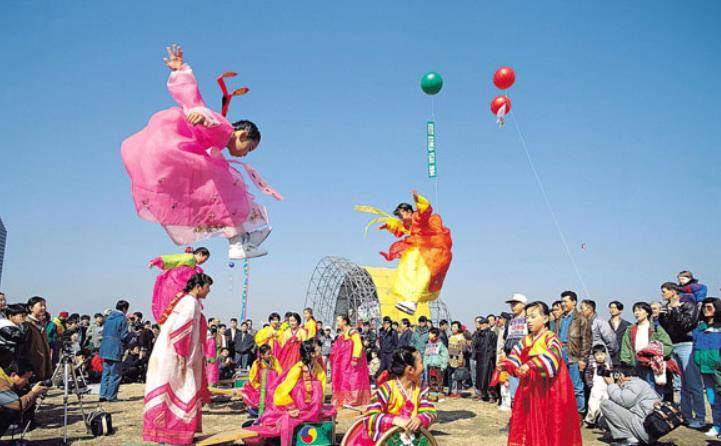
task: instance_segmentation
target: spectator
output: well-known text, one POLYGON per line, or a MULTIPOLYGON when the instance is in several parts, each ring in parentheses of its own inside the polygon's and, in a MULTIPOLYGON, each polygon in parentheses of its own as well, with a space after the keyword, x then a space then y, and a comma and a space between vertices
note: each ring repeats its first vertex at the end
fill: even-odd
POLYGON ((596 309, 596 303, 592 300, 582 300, 581 307, 581 313, 588 321, 591 326, 592 338, 592 345, 603 343, 606 347, 606 352, 609 356, 609 361, 611 356, 618 352, 618 343, 615 331, 612 330, 610 325, 597 314, 596 309))
POLYGON ((220 379, 223 380, 231 379, 234 376, 237 364, 230 355, 230 349, 226 347, 222 347, 220 351, 220 355, 218 359, 219 363, 219 367, 220 379))
POLYGON ((87 347, 94 351, 95 350, 99 349, 102 341, 103 332, 104 316, 100 313, 96 313, 94 316, 94 323, 88 328, 87 343, 87 347))
POLYGON ((28 361, 33 373, 33 379, 39 381, 45 380, 50 378, 52 374, 52 354, 45 328, 46 315, 47 315, 45 298, 34 296, 29 299, 27 304, 28 314, 27 319, 24 325, 25 329, 25 337, 19 350, 19 356, 28 361))
POLYGON ((707 286, 698 282, 697 280, 690 271, 683 271, 678 274, 677 278, 679 286, 679 292, 681 295, 682 300, 690 300, 697 303, 702 302, 707 296, 707 286))
MULTIPOLYGON (((368 361, 369 359, 370 361, 372 352, 377 352, 377 332, 373 329, 368 321, 364 321, 363 324, 363 330, 361 334, 363 345, 365 349, 368 361)), ((377 359, 380 361, 380 358, 377 359)))
POLYGON ((144 361, 141 356, 141 348, 139 345, 135 345, 132 349, 129 349, 125 358, 122 362, 122 367, 123 383, 139 383, 145 381, 145 376, 147 361, 144 361))
POLYGON ((659 318, 660 325, 668 334, 673 344, 673 357, 682 370, 681 377, 680 402, 681 410, 689 427, 695 429, 701 429, 705 427, 705 403, 702 378, 698 367, 692 358, 693 342, 693 331, 698 324, 699 316, 696 300, 687 300, 682 302, 676 284, 667 282, 661 285, 661 293, 667 304, 661 311, 659 318))
POLYGON ((569 372, 574 388, 578 412, 583 413, 585 409, 585 391, 582 376, 591 352, 592 340, 591 324, 577 309, 577 294, 572 291, 564 291, 561 295, 561 300, 564 312, 557 326, 557 334, 563 345, 563 356, 568 366, 569 372))
POLYGON ((15 361, 19 358, 18 353, 22 343, 24 335, 23 328, 27 314, 27 307, 23 304, 13 304, 5 307, 5 314, 6 318, 0 318, 0 367, 4 367, 15 361))
POLYGON ((390 367, 393 354, 399 346, 399 340, 397 331, 392 329, 392 322, 389 316, 384 316, 382 327, 379 333, 379 341, 381 365, 380 369, 381 373, 390 367))
POLYGON ((117 401, 117 394, 122 376, 121 369, 123 353, 123 344, 128 343, 132 335, 129 331, 128 326, 128 318, 126 317, 129 307, 129 303, 124 300, 119 300, 116 305, 116 310, 111 312, 105 322, 103 332, 103 339, 99 350, 100 356, 103 360, 103 371, 101 380, 100 397, 100 401, 117 401))
POLYGON ((215 341, 218 349, 229 348, 229 340, 227 334, 227 329, 226 325, 222 323, 218 325, 218 328, 215 341))
POLYGON ((23 422, 24 414, 32 414, 36 399, 47 391, 47 388, 38 383, 27 393, 23 391, 28 385, 33 373, 33 368, 28 364, 23 361, 21 362, 13 362, 0 369, 0 436, 2 436, 11 424, 21 425, 23 422))
POLYGON ((630 445, 642 442, 649 444, 657 439, 650 438, 643 425, 646 418, 653 410, 655 405, 660 402, 657 394, 647 382, 637 377, 627 377, 617 371, 613 376, 604 378, 607 384, 608 399, 600 404, 601 417, 598 425, 609 431, 613 439, 621 445, 630 445))
POLYGON ((137 344, 140 348, 140 359, 147 361, 149 357, 153 347, 155 336, 152 330, 152 325, 150 321, 144 321, 142 328, 138 331, 137 338, 137 344))
POLYGON ((415 331, 415 344, 413 345, 417 351, 421 352, 421 356, 425 352, 425 348, 429 338, 429 332, 428 321, 427 317, 422 315, 418 319, 418 324, 415 331))
POLYGON ((561 301, 557 300, 552 303, 551 308, 551 314, 549 320, 549 330, 556 332, 557 324, 563 314, 563 310, 561 301))
POLYGON ((449 339, 448 356, 449 354, 449 398, 459 398, 464 387, 463 383, 471 378, 465 357, 468 350, 468 342, 461 324, 458 320, 451 323, 452 336, 449 339))
POLYGON ((415 333, 411 330, 411 326, 410 322, 408 318, 403 318, 400 325, 399 330, 399 340, 398 347, 409 346, 415 346, 415 333))
POLYGON ((6 295, 2 292, 0 292, 0 319, 6 318, 6 314, 5 312, 7 305, 6 295))
POLYGON ((90 325, 90 316, 85 314, 80 317, 79 325, 78 325, 80 336, 80 342, 82 346, 85 346, 87 341, 87 332, 90 325))
POLYGON ((303 317, 304 321, 302 326, 306 331, 307 335, 307 339, 314 339, 318 335, 317 330, 317 325, 313 315, 313 310, 308 307, 303 310, 303 317))
POLYGON ((249 333, 254 336, 255 335, 255 331, 253 329, 253 321, 251 320, 246 320, 245 322, 247 325, 248 329, 248 333, 249 333))
POLYGON ((626 331, 632 324, 621 317, 624 307, 622 303, 618 301, 612 301, 609 305, 609 313, 611 317, 609 321, 609 324, 616 334, 617 347, 614 354, 611 355, 612 365, 616 368, 620 366, 620 352, 622 339, 626 331))
MULTIPOLYGON (((510 353, 514 346, 522 341, 528 333, 527 321, 525 311, 525 306, 528 302, 525 295, 518 293, 514 293, 511 298, 505 302, 510 305, 511 313, 511 318, 506 325, 504 351, 502 357, 498 359, 501 361, 505 360, 507 355, 510 353)), ((515 376, 509 376, 508 380, 511 397, 511 405, 519 384, 519 378, 515 376)), ((500 430, 503 432, 508 432, 509 424, 500 430)))
POLYGON ((663 307, 661 303, 657 301, 652 301, 650 305, 652 312, 650 319, 654 326, 658 327, 660 323, 659 320, 660 313, 662 308, 663 307))
MULTIPOLYGON (((634 375, 644 380, 653 386, 655 382, 652 368, 637 364, 636 354, 648 346, 650 342, 657 341, 662 342, 664 358, 668 358, 672 355, 673 345, 669 336, 662 326, 656 327, 650 321, 652 310, 649 304, 645 302, 636 302, 633 307, 633 311, 637 322, 630 327, 625 333, 622 341, 620 355, 620 361, 623 366, 632 367, 636 369, 634 375)), ((663 394, 662 389, 658 394, 663 394)))
POLYGON ((441 393, 449 361, 448 351, 446 347, 440 339, 440 330, 437 328, 430 328, 429 333, 429 339, 423 354, 424 374, 429 390, 429 396, 436 401, 441 393))
POLYGON ((447 347, 448 347, 448 338, 449 328, 448 321, 446 320, 440 320, 439 323, 440 339, 443 344, 447 347))
POLYGON ((475 320, 476 330, 472 337, 471 351, 475 361, 475 370, 472 371, 476 376, 475 382, 477 393, 476 399, 496 403, 497 399, 494 389, 490 387, 492 375, 495 369, 497 340, 496 334, 489 329, 488 319, 479 316, 475 320))
POLYGON ((693 353, 694 361, 699 368, 705 388, 713 390, 713 396, 711 404, 713 425, 705 435, 716 438, 721 432, 721 385, 721 340, 721 299, 707 297, 702 302, 701 321, 693 332, 693 353))
POLYGON ((370 355, 370 359, 368 363, 369 379, 371 383, 375 383, 375 378, 378 374, 380 370, 380 360, 376 351, 371 351, 370 355))
POLYGON ((234 340, 234 346, 235 352, 239 359, 238 365, 243 369, 247 369, 252 363, 252 358, 255 347, 255 338, 248 330, 248 325, 246 321, 240 325, 240 331, 236 336, 234 340))
POLYGON ((239 337, 240 331, 238 327, 238 322, 237 318, 230 318, 230 325, 226 332, 226 335, 228 339, 228 347, 231 353, 234 360, 237 364, 240 364, 240 354, 236 351, 235 346, 236 339, 240 338, 239 337))
POLYGON ((600 405, 602 401, 608 399, 607 384, 603 377, 608 376, 612 368, 611 359, 605 344, 601 342, 596 344, 592 348, 592 358, 589 363, 584 372, 584 377, 587 385, 590 389, 587 414, 584 420, 586 424, 590 427, 594 426, 600 413, 600 405))
POLYGON ((327 326, 320 330, 318 338, 321 345, 321 354, 323 358, 323 363, 327 365, 328 363, 333 341, 332 331, 331 327, 327 326))

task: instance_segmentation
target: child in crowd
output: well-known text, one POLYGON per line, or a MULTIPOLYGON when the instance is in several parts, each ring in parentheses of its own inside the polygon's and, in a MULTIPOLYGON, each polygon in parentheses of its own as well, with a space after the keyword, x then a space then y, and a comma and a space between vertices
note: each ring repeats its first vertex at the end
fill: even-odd
POLYGON ((371 354, 371 359, 368 365, 369 372, 371 383, 375 384, 375 375, 379 372, 380 368, 380 360, 376 351, 371 351, 370 356, 371 354))
POLYGON ((440 339, 440 333, 439 329, 434 327, 429 330, 428 340, 423 357, 423 362, 425 366, 425 374, 429 389, 429 399, 433 401, 437 401, 443 385, 443 374, 448 366, 449 358, 447 349, 440 339))
POLYGON ((452 335, 449 339, 448 353, 450 370, 449 395, 450 398, 459 398, 464 387, 463 383, 470 378, 470 373, 466 364, 465 355, 468 349, 468 342, 463 332, 461 322, 455 321, 451 325, 452 335))
POLYGON ((600 406, 603 400, 608 399, 607 384, 604 377, 609 377, 612 366, 605 344, 599 343, 592 346, 592 354, 593 360, 590 361, 584 372, 584 377, 587 385, 591 389, 588 402, 588 409, 587 414, 584 420, 588 427, 594 427, 600 413, 600 406))

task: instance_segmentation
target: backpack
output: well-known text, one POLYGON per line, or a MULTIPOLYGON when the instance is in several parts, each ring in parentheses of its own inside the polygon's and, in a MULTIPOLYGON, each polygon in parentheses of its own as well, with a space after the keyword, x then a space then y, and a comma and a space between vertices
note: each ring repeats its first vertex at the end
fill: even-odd
POLYGON ((652 439, 657 439, 662 437, 677 428, 684 422, 684 418, 678 406, 669 402, 657 402, 653 410, 646 418, 643 424, 646 431, 652 439))
POLYGON ((111 414, 105 411, 100 406, 96 410, 90 413, 87 419, 87 425, 94 437, 110 435, 114 433, 112 422, 111 414))

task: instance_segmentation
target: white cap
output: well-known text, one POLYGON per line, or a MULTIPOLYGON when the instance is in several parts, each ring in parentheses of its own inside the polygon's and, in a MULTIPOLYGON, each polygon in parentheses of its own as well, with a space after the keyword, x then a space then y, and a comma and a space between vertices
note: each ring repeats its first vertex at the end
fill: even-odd
POLYGON ((523 303, 524 305, 528 303, 527 297, 523 294, 519 293, 514 293, 510 299, 506 301, 506 303, 519 302, 523 303))

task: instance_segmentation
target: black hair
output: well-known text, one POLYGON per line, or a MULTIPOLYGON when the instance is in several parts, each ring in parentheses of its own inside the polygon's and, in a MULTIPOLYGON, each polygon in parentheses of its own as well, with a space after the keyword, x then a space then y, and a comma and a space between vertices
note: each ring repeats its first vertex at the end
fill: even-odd
POLYGON ((21 376, 28 372, 32 372, 33 370, 32 365, 27 361, 22 360, 18 361, 14 360, 6 364, 2 367, 3 371, 9 376, 15 374, 21 376))
POLYGON ((26 314, 28 313, 28 309, 26 305, 22 304, 12 304, 7 306, 5 310, 7 316, 13 316, 21 314, 26 314))
POLYGON ((86 314, 84 314, 79 318, 82 320, 90 320, 90 316, 86 314))
POLYGON ((680 291, 678 285, 672 282, 666 282, 662 284, 660 288, 663 289, 667 289, 678 293, 680 291))
POLYGON ((637 308, 640 308, 647 312, 648 316, 649 319, 653 313, 651 306, 646 302, 635 302, 632 308, 634 312, 637 308))
POLYGON ((257 126, 252 122, 248 120, 240 120, 233 123, 232 124, 234 131, 244 130, 247 131, 247 139, 254 140, 260 143, 261 139, 261 135, 259 130, 257 126))
POLYGON ((541 313, 541 315, 546 316, 550 315, 549 314, 549 310, 548 306, 545 302, 539 301, 534 301, 530 303, 528 303, 525 308, 527 312, 530 308, 538 308, 541 313))
POLYGON ((413 208, 411 204, 407 203, 401 203, 394 209, 393 213, 396 217, 401 218, 401 211, 411 212, 412 213, 413 212, 413 208))
POLYGON ((317 345, 315 340, 306 340, 301 343, 299 349, 300 347, 300 351, 301 361, 307 366, 309 366, 313 360, 313 354, 315 351, 317 345))
POLYGON ((393 326, 397 327, 399 326, 398 322, 394 321, 392 321, 391 324, 392 328, 393 326))
POLYGON ((582 301, 581 304, 584 305, 591 307, 594 312, 596 311, 596 305, 595 301, 588 299, 586 299, 582 301))
POLYGON ((268 320, 268 322, 270 322, 274 320, 278 320, 278 322, 281 318, 278 312, 273 312, 269 315, 268 320))
POLYGON ((345 325, 350 325, 350 317, 349 319, 348 315, 337 315, 347 324, 345 325))
POLYGON ((142 320, 143 318, 143 313, 138 311, 139 312, 136 312, 132 313, 138 318, 142 320))
POLYGON ((28 313, 31 311, 32 307, 41 302, 44 303, 47 301, 45 299, 39 296, 34 296, 29 299, 28 300, 27 305, 28 313))
POLYGON ((227 327, 226 325, 221 323, 221 324, 218 325, 218 328, 227 328, 227 327))
MULTIPOLYGON (((714 325, 721 325, 721 299, 714 297, 708 297, 702 300, 702 306, 709 303, 713 304, 715 309, 713 318, 714 320, 714 325)), ((703 314, 703 308, 699 313, 699 321, 705 322, 706 318, 703 314)))
POLYGON ((196 287, 201 287, 208 286, 213 284, 213 279, 209 276, 203 273, 196 273, 189 279, 184 290, 185 294, 191 291, 196 287))
POLYGON ((123 311, 123 312, 127 311, 129 307, 129 303, 127 301, 120 299, 116 304, 116 310, 123 311))
POLYGON ((258 349, 259 354, 262 355, 266 353, 271 350, 271 346, 267 344, 263 344, 265 345, 261 345, 258 349))
POLYGON ((439 327, 441 325, 448 325, 448 321, 444 319, 441 319, 439 323, 439 327))
POLYGON ((422 315, 418 318, 418 322, 420 323, 424 323, 429 321, 428 320, 426 316, 422 315))
POLYGON ((551 308, 553 308, 553 307, 562 305, 562 301, 558 300, 555 301, 551 304, 551 308))
POLYGON ((312 316, 313 314, 313 309, 309 307, 305 307, 307 308, 304 308, 304 312, 306 311, 310 313, 312 316))
POLYGON ((218 328, 215 326, 210 326, 209 329, 210 333, 213 334, 217 334, 218 328))
POLYGON ((300 316, 298 313, 290 312, 292 313, 288 314, 288 318, 294 318, 298 324, 301 324, 302 321, 300 316))
POLYGON ((69 319, 73 319, 78 320, 80 317, 79 313, 73 313, 69 315, 69 319))
POLYGON ((440 336, 440 330, 437 328, 435 327, 433 327, 429 329, 429 334, 434 334, 436 336, 440 336))
POLYGON ((561 298, 568 297, 574 302, 577 302, 578 298, 576 293, 572 291, 565 291, 560 294, 561 298))
POLYGON ((494 314, 490 314, 485 318, 488 319, 492 317, 495 319, 497 319, 497 318, 494 314))
POLYGON ((402 317, 401 322, 404 326, 410 327, 410 322, 408 318, 403 318, 402 317))
POLYGON ((155 329, 160 330, 160 325, 158 324, 152 324, 152 329, 155 329))
POLYGON ((459 321, 454 321, 451 323, 451 327, 453 327, 453 325, 457 325, 459 329, 459 331, 462 331, 462 323, 459 321))
POLYGON ((392 321, 392 319, 388 316, 384 316, 383 319, 383 323, 387 323, 385 322, 391 323, 392 321))
POLYGON ((417 348, 410 346, 401 346, 393 352, 389 369, 391 376, 397 378, 403 375, 407 366, 415 367, 416 361, 415 353, 417 352, 417 348))
POLYGON ((615 305, 616 306, 618 310, 622 311, 624 309, 624 305, 619 301, 615 300, 609 303, 609 307, 610 309, 611 305, 615 305))
POLYGON ((221 353, 223 350, 230 352, 230 349, 226 347, 222 347, 221 349, 221 353))
POLYGON ((287 319, 293 314, 295 313, 289 311, 284 314, 284 318, 287 319))
POLYGON ((601 344, 597 344, 592 347, 592 354, 594 354, 598 352, 603 352, 607 354, 608 353, 606 348, 605 345, 601 344))
POLYGON ((231 317, 230 322, 238 322, 238 319, 236 318, 232 318, 231 317))
POLYGON ((210 256, 210 252, 207 248, 203 247, 199 247, 192 252, 193 255, 202 255, 206 257, 208 257, 210 256))

